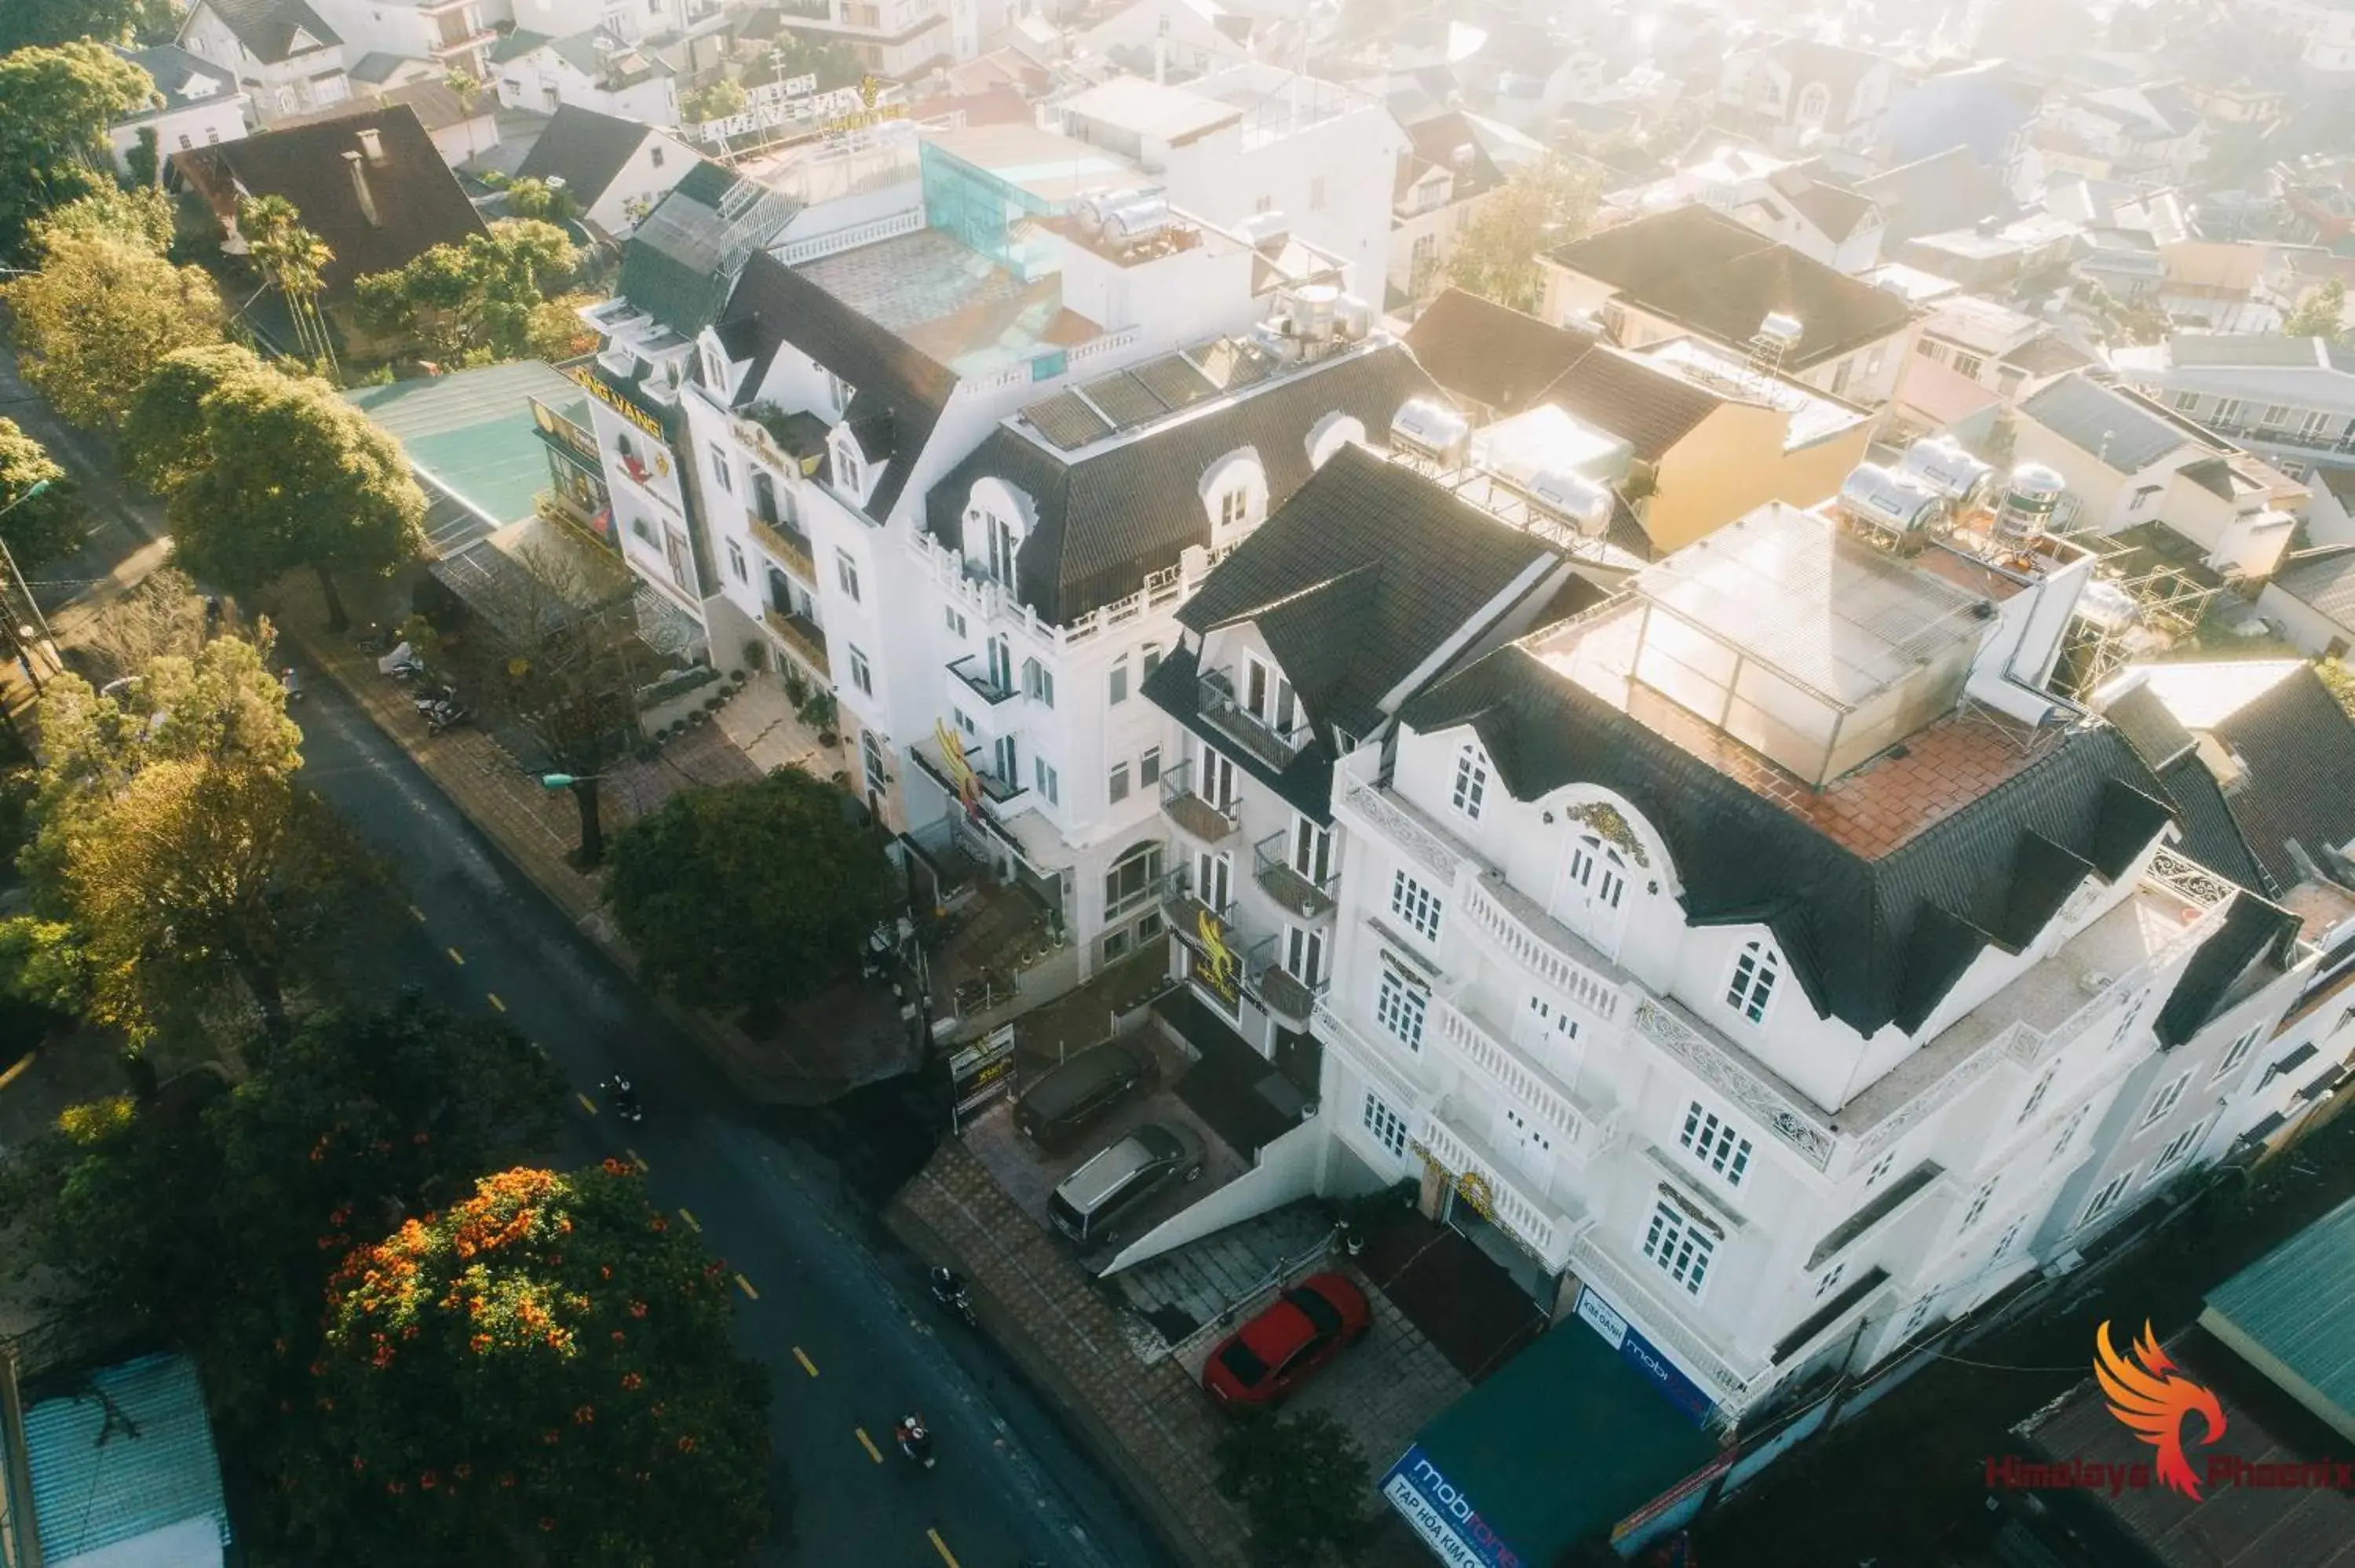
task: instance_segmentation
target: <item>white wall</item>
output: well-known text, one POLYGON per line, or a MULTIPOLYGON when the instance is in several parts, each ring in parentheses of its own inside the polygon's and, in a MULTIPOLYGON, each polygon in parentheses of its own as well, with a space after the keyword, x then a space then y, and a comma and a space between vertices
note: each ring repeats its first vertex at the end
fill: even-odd
POLYGON ((158 158, 167 160, 176 153, 243 138, 247 134, 246 113, 250 102, 244 93, 226 93, 216 99, 201 101, 140 123, 112 126, 108 132, 118 175, 129 177, 128 154, 138 145, 140 131, 152 129, 155 132, 158 158))

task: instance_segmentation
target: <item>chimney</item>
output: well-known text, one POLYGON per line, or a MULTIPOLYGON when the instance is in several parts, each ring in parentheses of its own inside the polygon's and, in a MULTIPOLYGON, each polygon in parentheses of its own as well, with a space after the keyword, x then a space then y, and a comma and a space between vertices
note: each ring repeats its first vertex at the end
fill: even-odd
POLYGON ((359 128, 357 133, 368 161, 371 164, 381 166, 387 163, 387 157, 383 147, 379 130, 372 127, 359 128))
POLYGON ((350 169, 355 193, 362 213, 371 227, 381 227, 381 221, 366 173, 366 164, 362 154, 356 151, 346 151, 343 155, 350 169))

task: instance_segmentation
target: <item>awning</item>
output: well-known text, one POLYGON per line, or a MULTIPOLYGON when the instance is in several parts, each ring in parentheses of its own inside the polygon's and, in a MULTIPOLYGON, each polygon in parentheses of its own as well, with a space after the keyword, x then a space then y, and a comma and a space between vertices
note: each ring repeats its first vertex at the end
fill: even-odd
POLYGON ((1583 1321, 1566 1319, 1426 1426, 1384 1479, 1383 1494, 1443 1562, 1463 1568, 1535 1568, 1554 1563, 1578 1541, 1608 1539, 1615 1525, 1721 1457, 1717 1444, 1583 1321))

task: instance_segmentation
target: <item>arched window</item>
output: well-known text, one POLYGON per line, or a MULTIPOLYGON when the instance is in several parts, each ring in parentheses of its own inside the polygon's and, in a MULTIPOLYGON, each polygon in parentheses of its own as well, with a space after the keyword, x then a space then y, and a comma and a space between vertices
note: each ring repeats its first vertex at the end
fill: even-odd
POLYGON ((1130 847, 1105 873, 1105 920, 1114 919, 1151 898, 1164 870, 1164 846, 1157 842, 1146 842, 1130 847))
POLYGON ((1800 124, 1806 126, 1822 126, 1828 116, 1830 106, 1829 90, 1823 83, 1809 83, 1800 93, 1796 101, 1796 118, 1800 124))
POLYGON ((1751 1024, 1763 1025, 1780 980, 1780 959, 1771 943, 1760 938, 1745 942, 1737 954, 1726 993, 1726 1003, 1751 1024))

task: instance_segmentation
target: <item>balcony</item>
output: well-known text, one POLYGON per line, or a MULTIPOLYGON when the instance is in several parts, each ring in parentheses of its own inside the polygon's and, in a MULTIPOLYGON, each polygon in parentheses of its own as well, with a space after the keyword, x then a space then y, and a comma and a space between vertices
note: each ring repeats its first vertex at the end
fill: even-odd
POLYGON ((1471 923, 1526 969, 1606 1023, 1619 1017, 1626 991, 1602 966, 1608 961, 1528 897, 1490 874, 1470 879, 1460 903, 1471 923))
POLYGON ((1504 1161, 1466 1130, 1450 1122, 1444 1102, 1426 1118, 1417 1141, 1426 1164, 1436 1167, 1459 1197, 1510 1234, 1541 1261, 1550 1272, 1560 1272, 1569 1260, 1575 1226, 1573 1216, 1529 1192, 1518 1176, 1508 1174, 1504 1161))
POLYGON ((973 694, 992 708, 1011 700, 1017 694, 1010 680, 997 678, 988 671, 986 664, 978 656, 968 654, 948 663, 947 669, 973 694))
POLYGON ((1308 1028, 1318 998, 1328 989, 1329 980, 1308 983, 1285 968, 1281 960, 1280 938, 1272 935, 1254 944, 1247 959, 1246 971, 1252 991, 1263 1008, 1283 1026, 1302 1032, 1308 1028))
POLYGON ((1234 908, 1231 899, 1222 905, 1211 906, 1194 889, 1191 870, 1181 868, 1165 874, 1157 885, 1164 914, 1172 929, 1191 946, 1200 948, 1205 926, 1231 951, 1236 946, 1237 935, 1231 922, 1234 908))
POLYGON ((1297 715, 1290 724, 1279 725, 1241 706, 1225 673, 1214 671, 1198 676, 1198 710, 1199 716, 1273 771, 1282 772, 1313 737, 1313 728, 1297 715))
POLYGON ((1260 885, 1279 906, 1305 919, 1317 919, 1332 912, 1337 902, 1337 870, 1318 881, 1295 869, 1287 856, 1289 834, 1281 831, 1254 843, 1255 877, 1260 885))
POLYGON ((1682 1311, 1601 1248, 1597 1230, 1589 1229, 1571 1247, 1568 1262, 1582 1279, 1597 1287, 1609 1302, 1624 1312, 1653 1344, 1671 1353, 1678 1368, 1714 1398, 1721 1414, 1735 1421, 1754 1398, 1751 1389, 1771 1369, 1764 1367, 1746 1376, 1688 1324, 1682 1311))
POLYGON ((805 584, 815 586, 818 582, 811 540, 790 524, 763 519, 755 514, 748 516, 750 530, 757 544, 805 584))
POLYGON ((1193 765, 1190 761, 1165 770, 1160 782, 1162 809, 1174 823, 1190 836, 1207 844, 1220 843, 1240 832, 1240 810, 1232 800, 1220 806, 1196 793, 1192 779, 1193 765))
POLYGON ((2236 441, 2287 448, 2319 454, 2355 454, 2355 433, 2308 432, 2305 429, 2250 423, 2243 420, 2211 419, 2200 422, 2218 434, 2236 441))
POLYGON ((763 618, 768 626, 785 642, 788 647, 823 678, 831 680, 831 669, 825 633, 817 623, 805 616, 780 611, 773 607, 764 610, 763 618))
POLYGON ((1588 1151, 1594 1142, 1594 1118, 1582 1109, 1568 1088, 1518 1047, 1455 1005, 1434 999, 1433 1035, 1443 1053, 1476 1078, 1483 1079, 1508 1101, 1525 1109, 1537 1122, 1552 1130, 1564 1150, 1588 1151))

